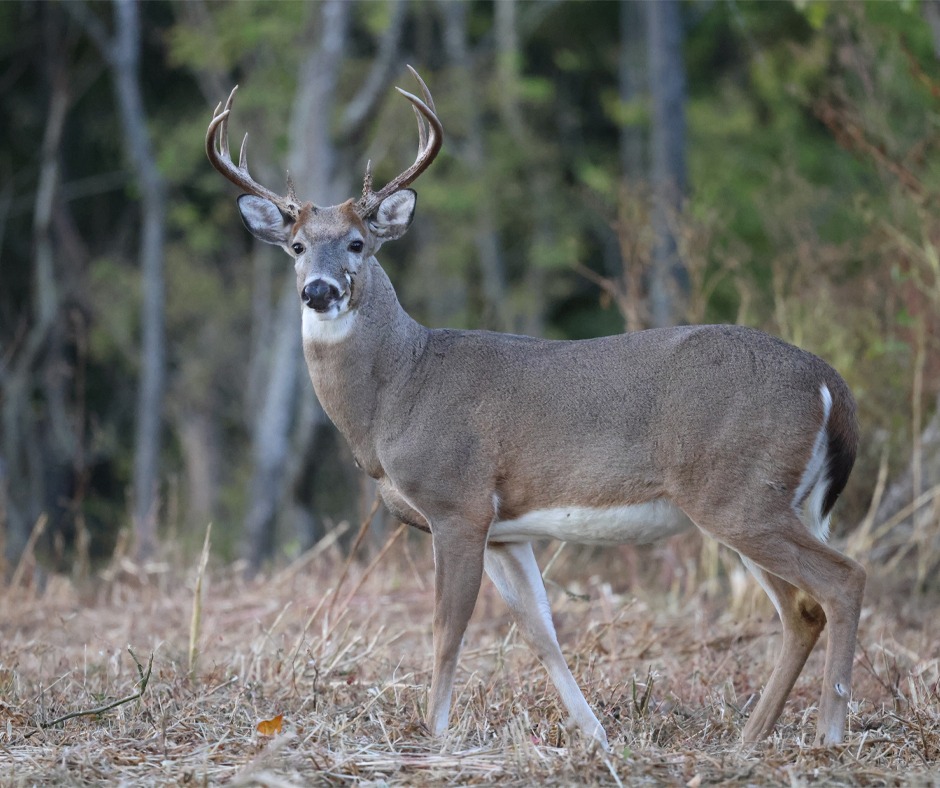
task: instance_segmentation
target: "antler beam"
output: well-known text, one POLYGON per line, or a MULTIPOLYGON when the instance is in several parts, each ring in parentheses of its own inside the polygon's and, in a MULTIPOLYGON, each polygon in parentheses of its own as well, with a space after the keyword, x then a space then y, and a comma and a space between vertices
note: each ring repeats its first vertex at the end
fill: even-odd
POLYGON ((256 182, 250 175, 247 162, 247 133, 242 143, 239 156, 239 165, 235 166, 231 157, 228 138, 228 122, 232 109, 234 97, 238 88, 237 84, 232 90, 224 106, 220 104, 216 107, 206 135, 206 153, 211 163, 224 177, 247 193, 266 199, 276 205, 282 214, 296 220, 302 207, 294 192, 293 183, 288 175, 288 196, 282 196, 273 192, 256 182))
POLYGON ((424 100, 399 88, 395 88, 412 104, 417 119, 419 139, 419 150, 414 164, 391 181, 378 192, 373 192, 371 160, 367 166, 364 181, 362 196, 355 206, 356 212, 363 219, 372 214, 382 201, 392 194, 410 185, 434 160, 441 148, 443 140, 443 127, 436 113, 433 99, 427 86, 416 70, 409 65, 408 69, 418 82, 424 96, 424 100))

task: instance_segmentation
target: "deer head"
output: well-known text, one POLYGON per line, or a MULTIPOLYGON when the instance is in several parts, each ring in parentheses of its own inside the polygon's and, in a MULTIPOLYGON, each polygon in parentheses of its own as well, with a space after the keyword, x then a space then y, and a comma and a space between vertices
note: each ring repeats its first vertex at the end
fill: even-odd
POLYGON ((401 237, 411 224, 416 204, 416 193, 407 187, 431 164, 442 146, 443 128, 435 112, 433 99, 425 83, 414 69, 407 66, 421 87, 425 100, 396 87, 412 105, 417 118, 419 139, 418 154, 414 163, 377 192, 373 191, 371 162, 367 165, 361 198, 324 208, 298 198, 289 175, 287 181, 287 195, 281 196, 258 184, 249 174, 247 160, 247 133, 241 147, 238 167, 232 162, 228 140, 228 123, 237 86, 233 89, 224 106, 218 105, 207 131, 206 149, 209 160, 220 173, 246 193, 238 197, 238 207, 246 227, 259 240, 282 247, 295 261, 298 292, 304 304, 318 321, 328 321, 341 317, 357 306, 357 278, 363 270, 363 263, 374 255, 383 242, 401 237))

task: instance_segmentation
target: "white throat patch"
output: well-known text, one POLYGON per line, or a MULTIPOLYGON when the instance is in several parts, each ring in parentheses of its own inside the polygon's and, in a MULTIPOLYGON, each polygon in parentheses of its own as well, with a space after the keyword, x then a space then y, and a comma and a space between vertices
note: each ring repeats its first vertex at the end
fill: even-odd
POLYGON ((336 317, 332 317, 329 313, 321 315, 311 309, 304 307, 302 311, 302 335, 304 342, 331 344, 340 342, 347 338, 356 326, 357 310, 346 311, 336 317))

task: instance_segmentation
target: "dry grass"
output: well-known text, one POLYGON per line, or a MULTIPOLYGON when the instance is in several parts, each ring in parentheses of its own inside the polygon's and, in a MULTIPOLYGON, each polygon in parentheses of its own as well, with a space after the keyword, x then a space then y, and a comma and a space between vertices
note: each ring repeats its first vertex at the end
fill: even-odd
POLYGON ((567 547, 553 567, 549 590, 564 651, 582 688, 609 732, 613 754, 603 754, 565 730, 562 710, 544 672, 511 629, 505 608, 486 580, 461 659, 451 730, 444 741, 430 740, 421 721, 430 674, 431 562, 427 540, 398 539, 375 569, 354 562, 339 594, 332 591, 343 570, 342 556, 328 548, 260 581, 245 583, 234 569, 212 566, 203 575, 197 670, 189 673, 196 569, 118 567, 86 589, 55 576, 42 594, 10 589, 2 599, 2 646, 0 650, 0 784, 161 784, 304 785, 362 783, 401 785, 449 783, 573 784, 894 785, 936 783, 940 754, 940 630, 933 602, 871 586, 863 616, 847 744, 820 751, 811 747, 823 648, 816 648, 771 741, 748 752, 738 744, 746 709, 767 678, 780 640, 780 626, 753 583, 731 594, 727 582, 693 594, 681 553, 670 552, 659 566, 676 565, 673 579, 652 579, 644 592, 631 591, 624 566, 648 563, 626 549, 596 554, 567 547), (41 722, 134 693, 139 671, 126 650, 129 643, 143 663, 153 651, 153 675, 141 701, 44 729, 41 722), (272 738, 258 734, 257 723, 284 714, 283 730, 272 738))

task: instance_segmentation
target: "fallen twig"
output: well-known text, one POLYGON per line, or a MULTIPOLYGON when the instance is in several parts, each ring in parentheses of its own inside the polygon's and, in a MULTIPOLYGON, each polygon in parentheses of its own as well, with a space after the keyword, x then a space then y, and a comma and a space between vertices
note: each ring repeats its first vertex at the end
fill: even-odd
POLYGON ((91 709, 75 711, 48 722, 40 722, 40 728, 46 729, 73 718, 84 716, 100 714, 119 706, 141 698, 146 689, 152 671, 153 653, 151 653, 146 674, 144 672, 142 666, 129 646, 128 651, 134 660, 140 677, 139 684, 139 690, 135 693, 102 706, 91 709))

